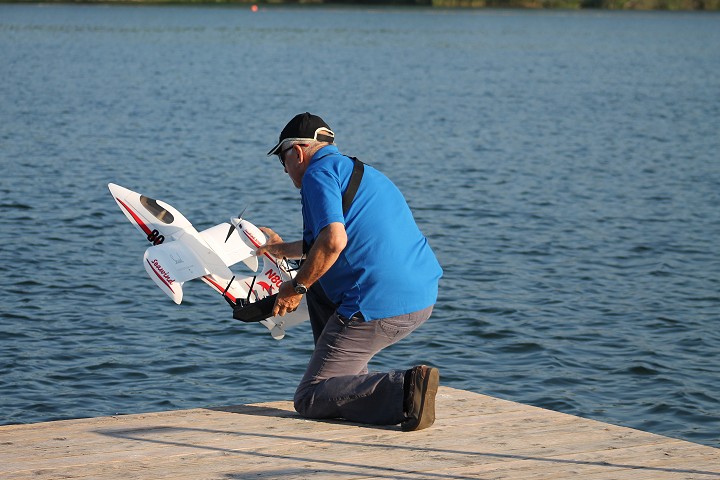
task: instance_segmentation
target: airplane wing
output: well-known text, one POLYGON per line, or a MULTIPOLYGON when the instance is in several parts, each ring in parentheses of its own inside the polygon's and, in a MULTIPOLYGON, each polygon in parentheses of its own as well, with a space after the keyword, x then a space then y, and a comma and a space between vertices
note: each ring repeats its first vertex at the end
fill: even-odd
POLYGON ((242 261, 253 271, 257 271, 258 267, 258 261, 255 255, 255 248, 250 247, 241 238, 236 228, 232 225, 228 223, 222 223, 200 232, 200 235, 213 251, 215 251, 228 267, 242 261), (231 232, 229 238, 227 232, 231 232))
MULTIPOLYGON (((263 268, 254 278, 250 277, 240 281, 247 288, 250 293, 248 299, 252 302, 260 300, 266 297, 277 293, 281 284, 286 281, 292 278, 293 272, 289 270, 287 262, 283 261, 279 261, 271 256, 267 255, 263 257, 263 268)), ((260 323, 270 330, 271 336, 278 341, 284 337, 286 329, 301 323, 309 318, 306 300, 304 296, 301 303, 296 311, 288 313, 284 316, 270 317, 260 321, 260 323)))

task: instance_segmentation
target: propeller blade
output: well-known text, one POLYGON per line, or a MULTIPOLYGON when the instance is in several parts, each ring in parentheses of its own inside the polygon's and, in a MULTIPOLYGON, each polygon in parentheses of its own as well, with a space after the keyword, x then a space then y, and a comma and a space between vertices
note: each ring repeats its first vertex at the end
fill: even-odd
POLYGON ((228 243, 227 242, 231 236, 234 230, 235 230, 235 226, 231 224, 228 232, 224 243, 228 243))
MULTIPOLYGON (((235 229, 236 229, 237 225, 235 225, 235 221, 234 223, 232 218, 231 221, 231 225, 225 240, 225 244, 227 242, 235 229)), ((241 220, 243 215, 247 208, 246 206, 240 213, 237 218, 238 222, 241 220)))

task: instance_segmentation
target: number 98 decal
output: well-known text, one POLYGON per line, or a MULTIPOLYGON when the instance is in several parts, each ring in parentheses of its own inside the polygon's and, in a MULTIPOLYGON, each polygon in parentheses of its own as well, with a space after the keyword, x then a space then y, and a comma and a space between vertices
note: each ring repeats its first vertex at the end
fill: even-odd
POLYGON ((163 243, 165 238, 157 229, 153 229, 147 236, 148 241, 152 242, 154 245, 158 245, 163 243))

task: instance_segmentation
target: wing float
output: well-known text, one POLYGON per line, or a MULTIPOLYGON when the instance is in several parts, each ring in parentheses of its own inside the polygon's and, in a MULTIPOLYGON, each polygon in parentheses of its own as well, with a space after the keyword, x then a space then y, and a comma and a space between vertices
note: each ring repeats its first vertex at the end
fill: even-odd
MULTIPOLYGON (((146 271, 155 284, 177 304, 181 304, 183 297, 183 283, 198 278, 222 295, 231 306, 252 304, 277 292, 281 283, 294 277, 294 273, 287 261, 265 253, 262 259, 262 270, 258 273, 259 261, 254 251, 267 240, 261 230, 243 218, 231 218, 229 223, 223 223, 199 232, 192 225, 181 213, 169 204, 143 195, 110 182, 108 186, 112 195, 124 214, 152 245, 145 252, 143 262, 146 271), (256 274, 240 278, 229 268, 241 261, 256 274)), ((298 310, 285 316, 268 318, 259 322, 269 329, 272 337, 279 340, 284 337, 285 329, 300 323, 308 318, 305 299, 298 310)))

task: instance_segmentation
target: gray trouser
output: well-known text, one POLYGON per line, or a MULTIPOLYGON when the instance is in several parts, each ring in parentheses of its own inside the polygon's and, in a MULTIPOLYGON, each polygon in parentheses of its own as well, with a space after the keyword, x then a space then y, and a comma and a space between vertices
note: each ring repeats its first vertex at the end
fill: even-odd
POLYGON ((295 393, 294 404, 297 412, 308 418, 343 418, 355 422, 380 425, 394 425, 406 420, 403 411, 403 389, 405 370, 382 373, 368 373, 367 364, 375 354, 405 337, 422 324, 430 317, 433 306, 405 315, 369 321, 354 318, 348 319, 341 317, 335 311, 330 317, 316 342, 316 346, 304 376, 295 393))

